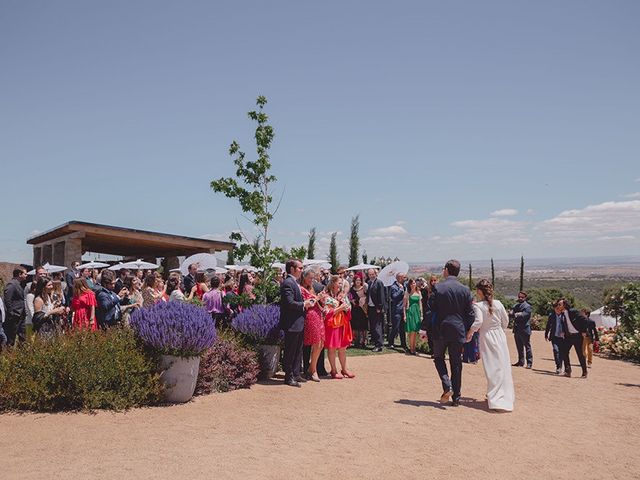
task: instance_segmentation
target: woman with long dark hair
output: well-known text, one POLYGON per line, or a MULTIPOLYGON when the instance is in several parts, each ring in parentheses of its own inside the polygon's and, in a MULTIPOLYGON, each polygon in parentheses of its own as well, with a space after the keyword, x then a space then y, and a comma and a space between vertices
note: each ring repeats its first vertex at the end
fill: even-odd
POLYGON ((487 380, 487 399, 489 409, 509 411, 513 410, 515 397, 511 369, 509 350, 505 333, 509 321, 507 312, 501 302, 494 299, 493 287, 490 281, 483 279, 476 284, 476 292, 478 300, 474 305, 475 320, 466 337, 469 341, 475 332, 479 332, 479 346, 483 367, 487 380))
POLYGON ((34 296, 34 304, 33 327, 35 332, 42 336, 48 337, 54 334, 57 329, 61 327, 61 317, 67 313, 66 307, 55 304, 53 297, 54 286, 51 278, 47 276, 39 277, 35 287, 34 296))
POLYGON ((367 341, 368 326, 367 309, 367 295, 361 273, 357 273, 354 277, 352 285, 349 292, 349 298, 351 302, 351 326, 353 330, 354 340, 354 345, 360 348, 365 348, 367 341))

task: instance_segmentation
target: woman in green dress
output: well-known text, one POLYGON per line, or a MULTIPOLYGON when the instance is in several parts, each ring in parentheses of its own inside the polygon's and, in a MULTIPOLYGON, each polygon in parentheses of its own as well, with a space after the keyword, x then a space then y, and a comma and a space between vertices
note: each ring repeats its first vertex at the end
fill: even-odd
POLYGON ((421 293, 417 286, 415 279, 409 279, 407 288, 404 299, 404 308, 405 330, 408 333, 410 354, 412 355, 416 355, 416 348, 417 334, 421 328, 422 309, 421 293))

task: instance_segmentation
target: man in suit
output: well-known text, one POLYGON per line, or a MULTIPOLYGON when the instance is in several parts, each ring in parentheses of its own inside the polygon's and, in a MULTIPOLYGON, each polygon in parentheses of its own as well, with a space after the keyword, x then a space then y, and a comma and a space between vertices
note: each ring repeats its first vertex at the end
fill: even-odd
MULTIPOLYGON (((67 307, 71 305, 73 294, 73 287, 75 279, 79 277, 80 273, 78 270, 79 265, 81 264, 77 261, 73 261, 69 269, 65 273, 65 281, 67 288, 65 294, 67 303, 67 307)), ((71 313, 68 315, 71 316, 71 313)))
POLYGON ((374 345, 373 352, 382 352, 383 338, 383 326, 385 299, 385 288, 381 280, 377 278, 377 269, 369 269, 368 272, 369 283, 367 292, 368 312, 371 340, 374 345))
POLYGON ((116 281, 114 291, 117 295, 124 286, 124 281, 126 277, 131 273, 128 269, 123 268, 118 271, 118 278, 116 281))
POLYGON ((27 271, 22 267, 18 267, 13 270, 13 278, 7 284, 4 289, 3 296, 6 313, 6 317, 4 321, 4 330, 7 340, 7 345, 13 346, 17 337, 20 342, 24 342, 26 338, 26 331, 25 320, 26 316, 25 299, 25 291, 23 285, 26 281, 27 277, 27 271))
POLYGON ((512 366, 525 366, 525 353, 526 355, 526 368, 531 369, 533 360, 532 351, 530 340, 531 332, 531 325, 530 323, 532 311, 532 307, 527 301, 527 293, 523 291, 518 293, 518 301, 513 307, 510 313, 514 321, 513 328, 514 337, 518 354, 518 361, 512 366))
MULTIPOLYGON (((440 402, 445 403, 452 399, 452 406, 459 406, 461 394, 462 350, 466 339, 466 335, 475 319, 472 303, 473 299, 469 288, 461 284, 457 279, 460 269, 460 262, 452 259, 448 261, 443 269, 443 280, 433 287, 432 294, 429 300, 431 311, 435 317, 435 322, 433 326, 434 338, 433 342, 434 348, 433 356, 435 365, 441 380, 443 391, 440 402), (449 377, 446 364, 444 359, 445 351, 448 351, 451 373, 451 377, 449 377)), ((426 324, 423 320, 419 337, 426 339, 426 324)))
POLYGON ((193 263, 188 266, 188 274, 184 277, 183 281, 184 291, 186 295, 189 295, 194 286, 195 286, 196 282, 195 278, 197 273, 198 267, 198 263, 193 263))
POLYGON ((283 364, 285 375, 284 381, 286 385, 298 387, 306 381, 301 375, 302 356, 303 348, 304 311, 316 302, 312 299, 304 301, 298 282, 303 269, 302 261, 290 259, 285 264, 287 276, 283 281, 280 288, 280 327, 285 333, 283 364))
POLYGON ((404 275, 400 274, 396 274, 396 280, 391 286, 389 290, 390 304, 391 327, 388 332, 387 343, 387 348, 394 348, 395 339, 399 333, 402 350, 407 350, 405 329, 403 324, 404 316, 404 298, 405 294, 404 279, 404 275))
POLYGON ((583 339, 583 355, 586 358, 588 367, 591 367, 593 358, 593 348, 594 342, 599 342, 599 337, 596 326, 595 321, 590 319, 590 311, 586 309, 582 309, 581 312, 586 318, 587 324, 587 335, 583 339))
POLYGON ((576 309, 572 309, 569 303, 566 299, 561 299, 560 302, 563 308, 561 316, 562 320, 564 334, 563 355, 565 366, 565 377, 571 377, 571 366, 569 356, 570 351, 573 346, 582 369, 582 378, 587 378, 587 366, 585 357, 583 354, 583 339, 587 334, 587 318, 576 309))
POLYGON ((562 368, 564 360, 563 354, 564 344, 564 331, 562 323, 563 310, 564 308, 560 301, 557 301, 553 304, 554 312, 549 315, 548 318, 545 330, 545 340, 551 341, 552 345, 554 359, 556 367, 556 374, 559 375, 562 373, 562 368))

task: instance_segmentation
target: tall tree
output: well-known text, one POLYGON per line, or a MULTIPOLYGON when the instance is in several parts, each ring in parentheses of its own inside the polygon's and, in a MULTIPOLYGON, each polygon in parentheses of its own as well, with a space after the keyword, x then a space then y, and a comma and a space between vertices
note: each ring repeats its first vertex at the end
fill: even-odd
POLYGON ((521 256, 520 271, 519 290, 519 291, 523 291, 524 289, 524 258, 525 257, 521 256))
POLYGON ((337 244, 336 240, 337 232, 331 234, 330 246, 329 251, 328 260, 331 265, 331 272, 336 275, 339 265, 339 260, 337 252, 337 244))
POLYGON ((493 258, 491 258, 491 281, 495 292, 495 275, 494 262, 493 258))
POLYGON ((469 288, 473 291, 474 289, 472 275, 472 266, 473 265, 469 264, 469 288))
POLYGON ((360 241, 359 240, 359 215, 352 218, 351 225, 350 237, 349 250, 349 266, 357 265, 358 261, 360 241))
POLYGON ((301 259, 307 258, 307 249, 303 246, 299 246, 301 247, 292 247, 290 251, 290 257, 293 258, 303 260, 301 259))
POLYGON ((315 252, 316 232, 316 228, 314 227, 310 229, 308 241, 307 254, 307 258, 310 259, 314 259, 315 257, 315 252))
POLYGON ((247 252, 251 257, 253 265, 264 270, 264 279, 254 291, 258 300, 264 302, 275 295, 275 282, 270 281, 274 275, 271 266, 276 257, 270 245, 269 236, 269 225, 277 209, 272 206, 272 192, 276 177, 270 173, 271 165, 269 152, 274 136, 274 128, 268 124, 268 117, 264 110, 267 100, 265 96, 259 96, 256 101, 257 110, 248 112, 248 117, 257 124, 254 136, 256 143, 257 160, 253 161, 245 161, 245 153, 240 150, 240 146, 234 139, 229 148, 229 153, 236 168, 235 177, 225 177, 211 181, 211 187, 215 193, 223 193, 226 197, 237 199, 243 212, 249 215, 249 219, 260 231, 259 235, 253 242, 244 235, 247 252))

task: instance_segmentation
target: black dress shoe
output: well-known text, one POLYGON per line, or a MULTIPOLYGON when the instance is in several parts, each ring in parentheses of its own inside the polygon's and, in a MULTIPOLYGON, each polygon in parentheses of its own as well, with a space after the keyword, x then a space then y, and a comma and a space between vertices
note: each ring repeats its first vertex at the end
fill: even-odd
POLYGON ((458 399, 453 399, 451 405, 452 407, 456 407, 460 406, 460 400, 458 399))
POLYGON ((532 369, 532 364, 529 364, 524 368, 528 369, 532 369))
POLYGON ((293 379, 285 382, 286 385, 294 387, 301 387, 301 384, 297 381, 293 379))
POLYGON ((374 347, 372 351, 378 353, 383 351, 382 347, 374 347))
POLYGON ((305 383, 308 381, 303 376, 299 376, 295 378, 295 382, 296 381, 299 383, 305 383))
POLYGON ((518 362, 515 363, 511 365, 515 367, 521 367, 525 365, 518 362))

